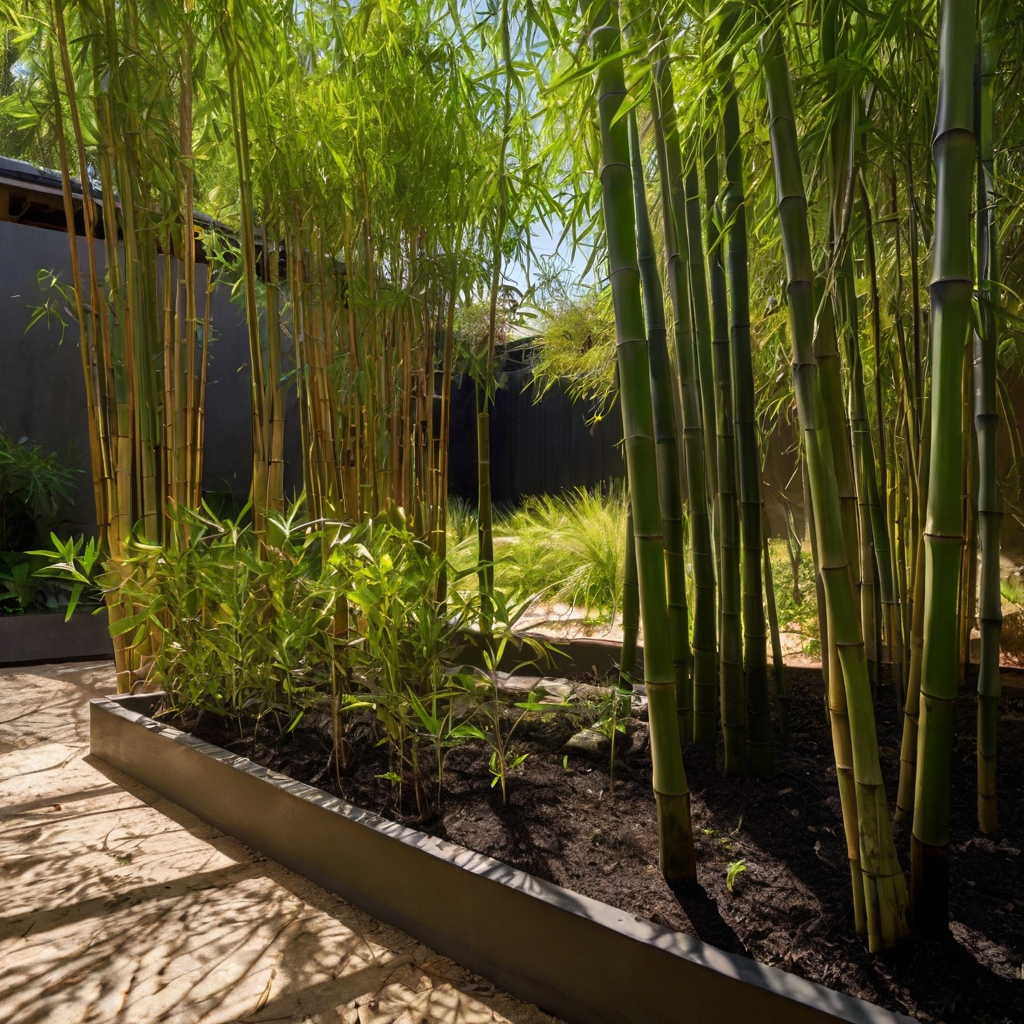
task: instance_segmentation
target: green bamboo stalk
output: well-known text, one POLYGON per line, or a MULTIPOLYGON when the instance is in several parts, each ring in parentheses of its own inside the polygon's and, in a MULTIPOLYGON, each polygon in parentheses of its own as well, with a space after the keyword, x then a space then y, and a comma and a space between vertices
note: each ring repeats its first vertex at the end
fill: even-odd
POLYGON ((960 486, 963 440, 960 420, 962 367, 972 316, 973 278, 970 225, 975 154, 973 95, 975 4, 946 2, 940 9, 939 91, 932 156, 937 177, 935 226, 930 293, 933 326, 931 363, 932 401, 930 469, 924 532, 926 601, 921 679, 921 699, 911 865, 911 908, 915 930, 928 935, 948 931, 949 866, 948 861, 949 790, 953 741, 953 714, 958 685, 957 611, 963 526, 960 486))
POLYGON ((970 635, 977 619, 979 536, 978 529, 977 500, 979 479, 977 439, 973 411, 973 361, 969 358, 964 360, 962 371, 961 432, 965 446, 961 477, 961 498, 964 526, 964 541, 961 552, 960 586, 958 597, 958 675, 961 682, 966 679, 970 664, 970 635))
POLYGON ((820 386, 827 416, 840 503, 847 558, 859 604, 860 576, 859 526, 858 501, 848 426, 837 337, 835 307, 830 291, 827 277, 819 276, 815 282, 815 295, 818 313, 814 338, 814 352, 819 371, 820 386))
MULTIPOLYGON (((850 718, 851 751, 857 792, 856 807, 860 865, 851 858, 856 908, 862 897, 869 950, 876 951, 896 945, 906 933, 906 889, 891 835, 879 760, 877 740, 858 605, 849 572, 834 460, 830 454, 829 421, 823 417, 823 396, 818 384, 820 373, 813 353, 814 321, 813 276, 807 214, 787 65, 778 31, 770 31, 760 39, 770 112, 770 131, 779 217, 787 266, 790 326, 799 421, 804 438, 830 629, 836 637, 850 718), (860 866, 861 884, 857 882, 856 867, 860 866)), ((843 801, 844 820, 853 809, 843 801)))
MULTIPOLYGON (((694 326, 694 343, 700 384, 704 463, 706 472, 705 501, 709 507, 711 538, 711 564, 705 571, 712 581, 711 607, 713 638, 705 640, 703 619, 699 637, 697 632, 696 619, 700 618, 702 606, 699 597, 695 600, 695 633, 694 637, 695 652, 694 693, 694 739, 697 744, 712 745, 715 741, 715 715, 717 699, 717 651, 718 629, 714 605, 716 595, 715 584, 717 557, 715 542, 714 505, 718 491, 718 470, 717 445, 710 442, 716 435, 715 385, 712 350, 712 334, 700 202, 697 162, 693 161, 687 173, 684 186, 685 222, 688 278, 694 326), (709 679, 703 667, 703 651, 712 650, 716 674, 709 679)), ((676 213, 677 234, 682 226, 676 213)))
MULTIPOLYGON (((754 776, 765 777, 772 772, 770 700, 766 654, 767 637, 763 599, 760 470, 758 451, 750 329, 746 204, 743 181, 743 151, 740 136, 738 95, 730 55, 724 59, 721 71, 725 99, 723 121, 726 173, 723 213, 727 227, 726 259, 729 287, 730 329, 742 556, 743 662, 746 691, 748 770, 754 776)), ((727 18, 722 30, 728 27, 732 19, 727 18)))
MULTIPOLYGON (((918 740, 920 716, 926 595, 925 588, 925 554, 923 533, 918 532, 912 566, 911 603, 910 650, 906 700, 901 741, 901 765, 896 804, 895 821, 901 821, 912 817, 914 811, 919 747, 918 740)), ((922 414, 922 444, 917 492, 922 500, 926 500, 929 486, 931 436, 931 394, 925 396, 922 414)))
POLYGON ((186 395, 185 400, 185 482, 181 497, 182 503, 197 508, 196 496, 201 494, 202 482, 198 475, 200 439, 197 428, 198 393, 196 351, 198 336, 198 317, 196 293, 196 235, 194 217, 194 155, 192 141, 194 126, 194 88, 193 84, 194 34, 191 12, 185 12, 183 19, 183 41, 181 57, 181 83, 179 99, 179 134, 181 193, 180 209, 182 278, 184 297, 183 343, 185 350, 186 395))
POLYGON ((63 0, 55 0, 54 10, 60 67, 72 122, 72 132, 76 143, 82 194, 83 225, 88 254, 89 304, 85 298, 85 288, 79 257, 68 150, 55 63, 51 52, 50 61, 53 84, 54 118, 61 168, 63 202, 69 240, 69 250, 80 335, 79 343, 87 408, 91 465, 96 518, 101 546, 108 551, 109 493, 110 485, 108 431, 99 362, 101 358, 99 336, 98 284, 95 263, 93 200, 78 109, 63 12, 63 0))
POLYGON ((617 116, 626 96, 617 5, 613 0, 602 0, 584 11, 591 25, 591 46, 596 68, 596 94, 601 134, 601 168, 602 201, 616 322, 616 348, 626 460, 633 515, 644 640, 645 681, 649 705, 654 790, 658 808, 661 869, 667 880, 694 881, 696 876, 688 788, 680 744, 668 618, 662 536, 646 336, 640 288, 627 127, 624 119, 617 116))
POLYGON ((493 617, 494 571, 493 526, 493 511, 490 482, 490 409, 492 404, 490 394, 491 382, 477 380, 475 384, 478 485, 478 530, 478 560, 477 571, 480 600, 479 627, 484 634, 491 632, 493 617))
POLYGON ((716 209, 719 186, 716 140, 714 134, 708 139, 704 155, 705 192, 707 199, 706 225, 712 321, 711 333, 715 392, 718 480, 717 501, 719 581, 719 667, 721 718, 725 752, 725 775, 744 776, 747 771, 746 716, 742 655, 739 529, 731 363, 729 347, 729 319, 726 275, 721 256, 722 238, 716 209))
MULTIPOLYGON (((804 504, 805 526, 811 552, 815 586, 815 596, 823 681, 826 694, 826 707, 830 715, 830 721, 834 722, 831 712, 832 675, 829 653, 831 649, 827 609, 815 523, 806 452, 801 436, 800 455, 802 485, 804 504)), ((836 732, 833 725, 833 737, 836 732)), ((848 737, 848 726, 845 733, 848 737)), ((849 765, 849 759, 844 764, 849 765)))
POLYGON ((996 396, 997 324, 993 305, 999 301, 1000 266, 995 217, 996 199, 994 165, 994 104, 995 78, 1001 45, 1002 13, 1000 0, 982 0, 980 11, 981 56, 977 86, 978 194, 976 222, 980 328, 974 335, 974 405, 978 458, 978 534, 981 551, 979 614, 980 650, 978 686, 977 760, 979 829, 986 834, 998 827, 996 771, 998 704, 1001 691, 999 661, 1002 621, 999 569, 999 541, 1002 510, 996 468, 996 441, 998 429, 998 413, 996 396))
MULTIPOLYGON (((842 399, 835 331, 834 305, 827 293, 824 279, 819 276, 814 279, 813 292, 817 318, 813 335, 812 350, 817 368, 817 387, 822 402, 823 436, 829 439, 822 449, 831 462, 831 476, 835 479, 840 511, 840 527, 846 551, 830 553, 822 540, 818 506, 821 499, 811 495, 813 538, 817 543, 817 571, 820 584, 819 605, 819 626, 822 606, 825 611, 825 628, 821 629, 823 665, 827 665, 826 694, 853 889, 855 924, 858 934, 867 934, 868 925, 860 853, 860 829, 850 712, 840 647, 842 633, 833 620, 833 607, 828 594, 828 561, 844 561, 855 594, 857 585, 849 567, 858 564, 856 499, 842 399)), ((807 478, 809 489, 812 484, 812 471, 808 460, 807 478)))
POLYGON ((903 640, 901 598, 896 569, 898 554, 892 542, 888 512, 888 463, 886 445, 885 407, 883 399, 881 345, 881 299, 879 290, 876 251, 871 203, 862 173, 859 178, 865 227, 865 245, 869 275, 871 302, 871 326, 875 377, 874 384, 877 426, 878 474, 873 475, 874 459, 868 467, 872 531, 880 596, 884 614, 884 641, 887 647, 898 713, 901 721, 906 697, 906 682, 904 674, 903 640))
MULTIPOLYGON (((847 241, 852 194, 856 113, 852 94, 840 106, 829 134, 829 264, 818 285, 823 293, 819 305, 815 352, 822 373, 821 384, 836 465, 848 562, 861 608, 861 624, 873 694, 877 678, 877 648, 875 627, 870 519, 867 510, 867 485, 855 470, 860 468, 853 445, 851 413, 855 402, 863 397, 863 377, 855 375, 860 356, 855 320, 856 298, 847 241), (849 409, 844 394, 837 338, 842 335, 851 382, 849 409)), ((839 0, 826 0, 820 7, 820 50, 825 68, 847 54, 848 26, 839 0)), ((827 70, 826 77, 832 91, 843 97, 836 72, 827 70)), ((834 666, 838 661, 838 649, 829 651, 834 666)))
POLYGON ((693 740, 693 693, 690 675, 691 658, 686 590, 682 500, 676 430, 676 412, 673 397, 673 378, 668 349, 664 299, 647 205, 643 166, 635 114, 632 110, 629 117, 632 180, 636 221, 637 251, 647 329, 650 384, 658 466, 658 479, 667 584, 670 641, 676 685, 676 702, 681 742, 685 744, 693 740))
MULTIPOLYGON (((692 556, 694 591, 693 634, 693 673, 694 737, 699 742, 714 742, 714 701, 717 671, 714 551, 709 508, 706 450, 695 333, 691 328, 690 281, 696 276, 704 286, 703 259, 697 266, 692 262, 687 229, 687 201, 669 62, 662 56, 655 64, 652 107, 660 181, 666 270, 673 313, 673 324, 685 470, 689 532, 692 556)), ((702 308, 699 313, 708 349, 711 349, 706 287, 702 288, 702 308)), ((699 199, 695 226, 699 242, 699 199)))
POLYGON ((622 602, 622 621, 623 637, 620 654, 620 681, 625 684, 629 682, 636 671, 637 661, 637 648, 640 614, 640 596, 637 573, 637 561, 633 522, 632 504, 631 500, 627 503, 626 522, 626 542, 622 602))
POLYGON ((232 132, 238 177, 242 260, 247 333, 249 341, 253 476, 252 480, 253 520, 258 531, 263 530, 263 499, 267 492, 268 456, 265 446, 267 414, 264 382, 266 378, 260 334, 256 287, 255 225, 253 201, 253 182, 245 85, 242 71, 243 57, 233 18, 229 13, 220 27, 227 71, 232 117, 232 132))
POLYGON ((283 382, 282 349, 280 259, 277 231, 264 226, 263 255, 266 276, 267 326, 267 361, 266 400, 268 419, 265 445, 268 467, 267 478, 266 507, 283 513, 285 507, 284 478, 285 388, 283 382))
POLYGON ((844 338, 846 343, 847 390, 847 409, 858 510, 859 568, 861 616, 873 694, 877 688, 880 653, 879 634, 880 624, 876 615, 877 577, 875 533, 881 529, 874 458, 868 418, 862 355, 860 351, 859 322, 852 260, 847 247, 843 253, 839 286, 844 338))
POLYGON ((772 676, 774 684, 774 702, 780 731, 784 745, 788 748, 790 744, 789 710, 791 701, 788 689, 788 683, 782 651, 772 566, 770 555, 770 530, 766 511, 762 505, 763 527, 762 531, 765 602, 772 653, 772 676))
POLYGON ((514 73, 511 50, 508 0, 502 0, 499 31, 501 35, 503 73, 502 135, 497 172, 498 203, 492 245, 492 260, 486 357, 483 381, 476 381, 478 470, 478 576, 480 591, 480 630, 485 633, 490 633, 493 615, 494 579, 493 515, 490 474, 490 409, 493 403, 497 308, 501 280, 502 244, 508 217, 508 185, 506 168, 512 115, 511 91, 514 73))

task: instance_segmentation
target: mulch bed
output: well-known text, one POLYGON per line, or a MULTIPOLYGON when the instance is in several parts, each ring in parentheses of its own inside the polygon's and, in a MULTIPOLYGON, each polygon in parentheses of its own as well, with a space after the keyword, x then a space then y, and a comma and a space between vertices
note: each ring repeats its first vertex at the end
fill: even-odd
MULTIPOLYGON (((952 924, 948 942, 913 942, 894 954, 872 957, 854 931, 849 896, 849 874, 820 671, 790 668, 792 745, 775 751, 776 774, 766 781, 722 779, 720 751, 690 747, 686 752, 701 891, 675 894, 659 874, 656 822, 644 725, 637 728, 631 750, 619 757, 612 790, 608 764, 554 751, 572 730, 571 723, 548 721, 541 732, 524 732, 519 750, 534 749, 522 769, 510 779, 507 805, 490 782, 487 750, 473 742, 446 754, 443 805, 432 821, 417 820, 410 792, 378 777, 388 770, 386 751, 374 745, 371 722, 355 722, 348 735, 360 757, 358 767, 337 786, 330 763, 330 726, 314 716, 283 740, 265 725, 255 745, 247 727, 211 716, 174 723, 276 770, 613 906, 925 1022, 1007 1024, 1024 1021, 1024 696, 1013 690, 1002 699, 999 742, 1000 830, 982 837, 975 819, 975 700, 967 688, 958 703, 951 832, 952 924), (725 884, 728 866, 743 859, 731 893, 725 884)), ((892 807, 897 785, 899 740, 892 692, 884 686, 879 693, 878 727, 887 793, 892 807)), ((893 833, 906 868, 910 843, 909 824, 896 824, 893 833)))

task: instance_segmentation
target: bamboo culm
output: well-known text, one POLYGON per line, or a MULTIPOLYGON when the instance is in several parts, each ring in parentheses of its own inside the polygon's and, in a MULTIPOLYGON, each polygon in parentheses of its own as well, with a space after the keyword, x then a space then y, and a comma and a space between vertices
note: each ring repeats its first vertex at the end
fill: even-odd
POLYGON ((716 419, 718 483, 716 514, 718 530, 719 630, 718 644, 721 721, 725 752, 725 775, 742 776, 747 773, 746 702, 742 657, 739 509, 734 428, 731 359, 729 345, 729 321, 726 273, 721 258, 724 241, 713 209, 719 190, 716 138, 712 134, 705 148, 705 176, 707 249, 710 273, 711 327, 716 419))
POLYGON ((686 592, 683 516, 672 371, 668 352, 663 293, 648 211, 642 159, 635 114, 630 112, 629 122, 632 180, 634 198, 638 260, 647 329, 650 384, 658 466, 659 501, 662 513, 670 637, 681 743, 691 742, 693 733, 693 710, 690 665, 689 625, 686 592))
MULTIPOLYGON (((690 268, 703 279, 703 262, 698 270, 693 266, 688 237, 686 195, 669 64, 666 59, 658 59, 653 70, 652 111, 661 194, 661 214, 665 246, 665 263, 671 301, 685 472, 689 532, 694 583, 692 700, 694 709, 693 738, 702 743, 714 736, 714 700, 717 672, 714 550, 708 496, 706 450, 697 354, 697 333, 691 329, 690 268)), ((705 291, 702 315, 707 326, 707 303, 705 291)))
POLYGON ((975 4, 946 2, 940 9, 939 91, 932 156, 937 179, 930 293, 932 323, 930 468, 924 529, 924 614, 917 766, 911 852, 911 915, 916 932, 940 935, 948 930, 949 867, 948 863, 950 778, 953 746, 953 715, 959 680, 959 652, 957 618, 964 522, 961 500, 961 470, 963 455, 961 383, 968 336, 972 320, 973 274, 970 226, 975 158, 974 116, 975 4))
POLYGON ((724 88, 723 135, 725 151, 726 181, 722 212, 727 226, 726 259, 729 286, 730 336, 740 521, 743 627, 743 667, 746 696, 748 771, 756 777, 766 777, 772 772, 770 702, 767 666, 767 637, 763 597, 760 474, 757 439, 753 365, 751 352, 746 207, 743 182, 743 151, 740 137, 739 104, 730 54, 723 70, 724 88))
POLYGON ((994 307, 999 301, 999 251, 995 218, 996 196, 994 166, 994 88, 1001 41, 999 37, 1001 5, 997 0, 983 0, 980 9, 981 48, 976 103, 978 158, 977 255, 980 329, 974 333, 973 373, 974 385, 974 412, 978 457, 978 536, 981 554, 979 611, 980 653, 978 678, 977 767, 978 823, 985 834, 998 828, 996 779, 997 721, 1001 685, 999 663, 1002 617, 999 571, 999 541, 1002 512, 996 469, 996 440, 998 429, 998 410, 996 396, 997 352, 997 323, 994 307))
MULTIPOLYGON (((835 634, 850 715, 851 750, 855 783, 858 847, 861 880, 853 879, 855 906, 861 900, 869 950, 877 951, 895 946, 907 933, 905 883, 890 832, 858 605, 847 564, 845 540, 827 420, 822 418, 822 395, 818 382, 819 372, 813 350, 815 304, 808 220, 788 71, 780 33, 771 30, 762 37, 760 45, 769 102, 769 123, 779 219, 786 261, 794 380, 800 425, 804 440, 830 632, 835 634)), ((844 819, 853 810, 843 801, 844 819)), ((837 766, 842 752, 837 746, 837 766)))
POLYGON ((627 121, 617 116, 626 95, 617 4, 604 0, 585 10, 591 25, 591 46, 596 65, 596 97, 600 124, 602 205, 608 247, 616 329, 616 350, 627 474, 632 506, 644 642, 644 667, 649 706, 654 790, 658 809, 660 860, 663 876, 672 881, 693 881, 696 873, 688 790, 680 743, 669 627, 654 433, 646 337, 638 269, 627 121))

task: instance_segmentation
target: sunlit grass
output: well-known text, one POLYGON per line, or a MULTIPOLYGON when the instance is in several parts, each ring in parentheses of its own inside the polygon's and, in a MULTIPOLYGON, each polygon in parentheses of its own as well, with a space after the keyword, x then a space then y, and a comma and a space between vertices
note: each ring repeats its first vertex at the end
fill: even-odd
MULTIPOLYGON (((497 515, 494 526, 496 585, 518 601, 533 595, 552 603, 563 602, 590 620, 612 621, 621 599, 625 550, 625 500, 618 490, 606 496, 580 489, 557 496, 528 497, 519 508, 497 515)), ((477 556, 476 531, 463 525, 470 514, 461 502, 453 514, 453 504, 449 505, 449 557, 456 571, 473 567, 477 556)), ((472 586, 475 578, 469 575, 467 585, 472 586)))
MULTIPOLYGON (((565 604, 589 623, 611 623, 619 609, 624 568, 626 503, 620 491, 606 496, 579 489, 556 496, 529 497, 517 508, 498 514, 494 523, 496 585, 516 601, 535 595, 547 605, 565 604)), ((812 559, 806 544, 799 560, 794 587, 794 569, 785 540, 773 539, 769 542, 780 628, 784 636, 786 652, 821 657, 812 559)), ((454 498, 449 502, 448 527, 449 560, 456 571, 472 570, 477 559, 476 511, 462 499, 454 498)), ((465 589, 475 589, 477 577, 471 572, 463 577, 465 589)))
POLYGON ((769 546, 780 634, 789 634, 787 646, 790 652, 803 654, 817 659, 821 654, 813 562, 808 546, 804 545, 794 577, 794 568, 786 541, 781 539, 770 539, 769 546))

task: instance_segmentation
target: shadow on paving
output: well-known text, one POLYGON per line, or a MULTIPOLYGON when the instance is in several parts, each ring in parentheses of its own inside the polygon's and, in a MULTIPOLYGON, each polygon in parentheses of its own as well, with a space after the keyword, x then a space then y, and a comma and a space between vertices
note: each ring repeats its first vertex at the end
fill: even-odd
POLYGON ((0 1014, 3 1024, 101 1021, 223 1024, 298 1021, 389 1024, 413 1020, 433 1024, 558 1024, 537 1008, 524 1004, 403 934, 376 921, 292 872, 258 855, 86 753, 88 698, 108 687, 69 679, 57 671, 5 673, 0 686, 0 728, 13 749, 0 755, 0 1014), (39 701, 40 689, 53 687, 53 700, 39 701))

